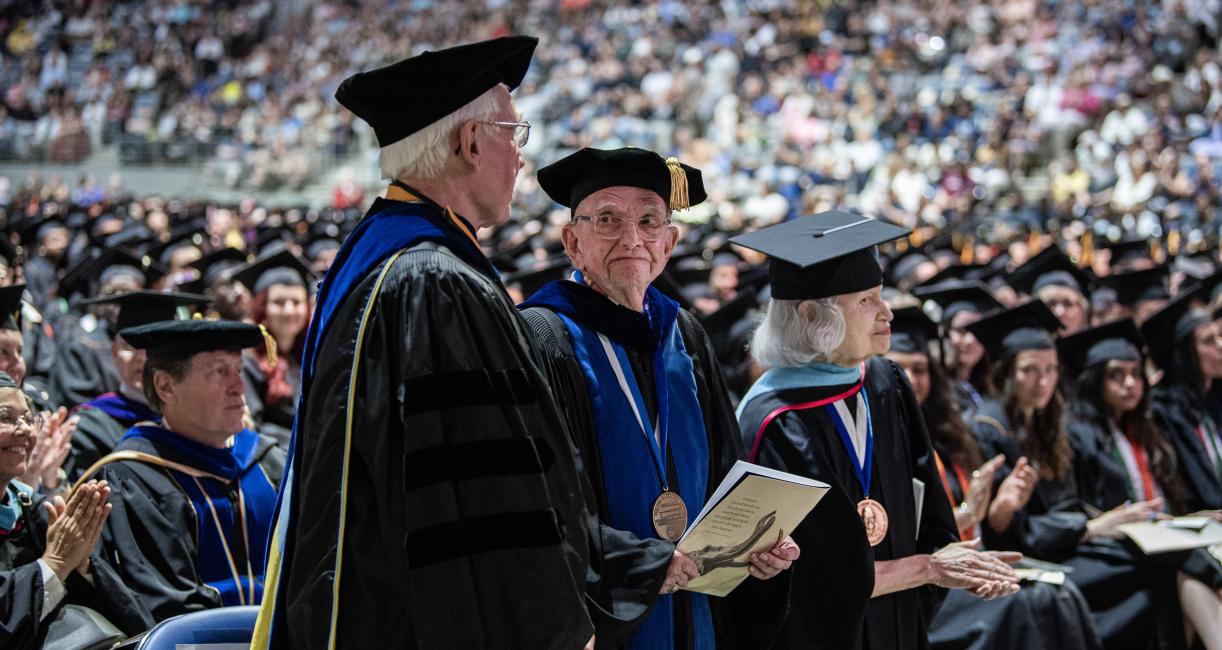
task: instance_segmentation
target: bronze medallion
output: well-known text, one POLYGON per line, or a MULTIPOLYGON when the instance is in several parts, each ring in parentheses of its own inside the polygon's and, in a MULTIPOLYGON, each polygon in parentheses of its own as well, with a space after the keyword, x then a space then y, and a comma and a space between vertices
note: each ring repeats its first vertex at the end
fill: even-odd
POLYGON ((687 526, 687 511, 685 503, 679 495, 668 490, 662 492, 655 501, 652 508, 652 517, 653 525, 659 537, 676 544, 681 538, 687 526))
POLYGON ((857 511, 863 522, 868 542, 872 546, 877 546, 886 536, 889 524, 887 512, 882 504, 868 497, 857 503, 857 511))

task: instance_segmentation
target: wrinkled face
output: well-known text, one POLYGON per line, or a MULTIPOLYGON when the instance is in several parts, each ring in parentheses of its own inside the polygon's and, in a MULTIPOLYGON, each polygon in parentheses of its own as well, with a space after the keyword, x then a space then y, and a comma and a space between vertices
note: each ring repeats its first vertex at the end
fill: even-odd
POLYGON ((1018 405, 1021 409, 1042 409, 1048 405, 1056 391, 1059 378, 1059 363, 1055 349, 1043 349, 1041 350, 1026 350, 1019 352, 1015 360, 1012 380, 1018 405))
POLYGON ((13 479, 25 474, 30 453, 36 440, 36 432, 33 423, 34 414, 30 412, 28 402, 20 389, 14 388, 0 389, 0 482, 6 484, 13 479))
MULTIPOLYGON (((479 190, 473 197, 479 214, 470 215, 477 227, 486 227, 507 222, 510 216, 510 208, 518 171, 526 164, 514 140, 514 128, 482 124, 476 130, 475 144, 480 152, 480 166, 476 183, 479 190)), ((510 97, 508 88, 502 85, 497 88, 499 109, 490 121, 511 122, 520 121, 510 97)))
POLYGON ((1064 325, 1063 335, 1072 334, 1087 327, 1089 320, 1086 299, 1078 292, 1071 288, 1057 285, 1042 287, 1038 293, 1039 300, 1043 301, 1064 325))
POLYGON ((857 360, 887 353, 890 346, 892 312, 881 298, 881 285, 864 291, 836 296, 835 301, 844 316, 846 328, 845 337, 834 356, 841 359, 857 360))
POLYGON ((120 336, 116 336, 112 341, 111 350, 116 369, 123 384, 139 392, 143 390, 143 372, 147 357, 146 351, 135 349, 120 336))
POLYGON ((923 405, 928 398, 930 391, 930 363, 928 355, 918 352, 902 352, 890 351, 884 356, 898 364, 903 368, 912 386, 919 405, 923 405))
POLYGON ((265 327, 279 340, 287 340, 297 337, 305 327, 308 316, 308 295, 305 287, 286 285, 272 285, 268 290, 265 321, 265 327))
POLYGON ((592 220, 580 220, 565 226, 563 232, 565 248, 575 267, 579 269, 591 286, 604 292, 643 295, 649 284, 662 272, 677 242, 679 232, 672 226, 666 225, 656 241, 644 241, 635 222, 647 218, 666 221, 669 217, 667 206, 657 193, 637 187, 609 187, 590 194, 578 204, 574 216, 587 216, 593 219, 615 218, 624 222, 612 239, 599 234, 592 220))
POLYGON ((948 333, 953 355, 954 365, 959 368, 973 368, 982 360, 984 353, 984 347, 971 332, 967 330, 967 326, 981 319, 981 313, 963 311, 955 314, 950 323, 948 333))
POLYGON ((23 355, 23 340, 22 333, 16 330, 0 329, 0 370, 8 374, 19 385, 23 383, 26 372, 26 366, 23 355))
POLYGON ((1105 405, 1112 414, 1120 415, 1135 410, 1140 403, 1145 391, 1145 378, 1140 362, 1119 360, 1109 360, 1106 365, 1102 392, 1102 398, 1105 405))
POLYGON ((200 352, 192 357, 189 368, 184 377, 177 381, 166 372, 156 372, 154 377, 158 394, 164 405, 163 414, 176 431, 189 434, 196 439, 209 439, 220 443, 242 429, 245 406, 241 354, 235 351, 200 352))
POLYGON ((1222 330, 1213 322, 1208 322, 1197 326, 1193 333, 1195 348, 1202 377, 1208 380, 1222 379, 1222 330))

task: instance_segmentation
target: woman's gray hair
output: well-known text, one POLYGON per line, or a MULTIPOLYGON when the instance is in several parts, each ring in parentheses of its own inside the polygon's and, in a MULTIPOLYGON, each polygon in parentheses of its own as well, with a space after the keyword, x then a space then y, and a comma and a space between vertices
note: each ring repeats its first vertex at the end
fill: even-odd
POLYGON ((760 365, 771 368, 803 366, 814 361, 827 361, 829 357, 844 341, 846 330, 846 322, 834 298, 822 298, 813 300, 770 300, 766 315, 754 334, 750 346, 751 355, 760 365))
POLYGON ((443 170, 447 157, 451 155, 450 136, 456 128, 470 120, 493 120, 499 108, 495 86, 455 111, 403 139, 381 148, 379 155, 379 166, 383 179, 392 180, 402 177, 413 178, 436 178, 443 170))

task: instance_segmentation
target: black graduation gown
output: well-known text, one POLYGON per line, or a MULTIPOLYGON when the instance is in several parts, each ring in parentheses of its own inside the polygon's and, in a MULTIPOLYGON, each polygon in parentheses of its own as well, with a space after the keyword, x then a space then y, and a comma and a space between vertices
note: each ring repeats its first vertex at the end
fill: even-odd
MULTIPOLYGON (((197 570, 198 542, 197 518, 191 501, 169 472, 156 465, 136 460, 119 460, 104 465, 98 473, 88 478, 107 481, 111 489, 112 511, 104 527, 102 538, 103 555, 114 567, 130 590, 138 596, 142 614, 154 623, 177 615, 222 606, 220 593, 201 579, 197 570)), ((286 458, 285 450, 268 437, 261 436, 252 460, 259 465, 274 485, 279 485, 286 458)), ((129 450, 147 453, 187 465, 192 461, 176 451, 142 438, 129 438, 116 447, 115 451, 129 450)))
MULTIPOLYGON (((589 481, 587 495, 588 509, 598 515, 591 522, 591 557, 586 589, 587 606, 596 629, 597 648, 621 648, 652 609, 676 545, 658 538, 641 539, 632 533, 601 523, 610 520, 608 502, 602 489, 604 474, 587 379, 573 350, 569 332, 559 318, 545 308, 535 307, 522 311, 540 346, 544 369, 589 481)), ((728 391, 710 340, 693 316, 680 309, 678 322, 685 349, 691 358, 710 454, 706 500, 737 460, 743 457, 728 391)), ((726 597, 710 599, 718 647, 766 648, 776 636, 786 616, 789 576, 787 571, 767 582, 749 578, 726 597)), ((656 415, 655 384, 650 356, 625 345, 632 372, 642 390, 651 421, 656 415)), ((686 620, 688 592, 676 592, 675 648, 688 648, 694 643, 686 620)), ((671 462, 671 484, 676 483, 671 462)))
MULTIPOLYGON (((40 567, 35 563, 45 551, 47 520, 40 496, 21 504, 22 513, 12 531, 0 531, 0 646, 8 650, 21 650, 43 648, 43 639, 56 613, 43 618, 44 588, 40 567)), ((153 621, 144 618, 136 600, 113 569, 95 554, 90 567, 92 583, 73 571, 65 584, 65 597, 56 608, 72 604, 92 608, 129 635, 145 630, 153 621)), ((10 485, 7 491, 10 498, 17 498, 16 489, 10 485)))
MULTIPOLYGON (((1017 593, 1001 598, 989 600, 978 598, 963 590, 951 590, 932 622, 929 633, 931 650, 984 650, 990 648, 1020 648, 1034 650, 1082 650, 1102 648, 1088 605, 1072 580, 1068 580, 1061 586, 1040 582, 1024 582, 1017 593)), ((953 463, 945 458, 954 503, 963 503, 963 490, 954 476, 953 463)))
POLYGON ((1212 464, 1197 431, 1202 419, 1187 386, 1164 383, 1153 388, 1151 395, 1151 412, 1160 428, 1171 442, 1175 450, 1177 458, 1177 468, 1184 484, 1184 506, 1188 512, 1203 510, 1222 509, 1222 480, 1217 469, 1212 464))
POLYGON ((251 354, 243 354, 243 372, 246 388, 246 403, 259 432, 272 437, 287 448, 292 432, 293 421, 300 395, 301 373, 299 363, 290 360, 286 378, 293 389, 292 397, 273 404, 266 403, 267 387, 267 377, 256 359, 251 354))
POLYGON ((119 390, 120 380, 111 355, 111 340, 106 323, 98 323, 96 327, 87 329, 78 322, 58 340, 54 364, 50 372, 49 387, 52 402, 70 408, 87 402, 101 394, 119 390))
MULTIPOLYGON (((585 510, 569 444, 551 394, 532 356, 526 329, 502 285, 435 243, 413 245, 390 264, 365 326, 354 400, 344 551, 339 591, 336 647, 464 647, 580 648, 594 634, 582 598, 587 562, 585 510)), ((348 394, 360 324, 383 263, 357 282, 343 300, 319 346, 310 396, 299 417, 293 487, 301 508, 285 553, 292 560, 277 586, 292 648, 325 648, 329 635, 342 479, 348 394)), ((387 202, 377 201, 370 213, 385 209, 387 202)))
POLYGON ((34 306, 23 302, 23 319, 22 323, 23 351, 27 369, 25 378, 27 382, 33 381, 44 386, 54 364, 55 346, 51 324, 34 306))
POLYGON ((879 545, 870 548, 855 504, 864 497, 855 468, 856 459, 846 450, 833 421, 823 408, 798 409, 781 412, 761 431, 765 418, 775 410, 821 400, 845 392, 850 386, 797 388, 765 393, 749 401, 738 421, 746 447, 756 449, 756 463, 827 482, 833 487, 793 534, 803 553, 794 566, 791 610, 801 613, 790 617, 778 647, 843 649, 928 648, 927 629, 947 591, 931 584, 870 599, 874 586, 874 562, 931 553, 958 539, 955 523, 938 476, 922 414, 902 369, 886 359, 874 358, 867 362, 865 381, 874 433, 874 459, 870 495, 887 509, 890 529, 879 545), (913 478, 925 483, 921 520, 917 522, 913 478))
MULTIPOLYGON (((1016 513, 1008 531, 993 531, 985 524, 984 531, 985 542, 990 548, 1020 551, 1034 558, 1066 564, 1074 569, 1069 576, 1081 591, 1090 606, 1101 639, 1107 648, 1177 648, 1183 646, 1183 633, 1176 588, 1176 570, 1184 562, 1185 554, 1176 553, 1146 556, 1127 540, 1095 539, 1083 543, 1089 508, 1079 496, 1076 475, 1072 467, 1068 475, 1058 480, 1040 479, 1026 507, 1016 513)), ((997 400, 987 400, 973 418, 972 429, 986 458, 1001 453, 1007 459, 998 475, 998 482, 1008 475, 1021 455, 1002 405, 997 400)))
MULTIPOLYGON (((77 427, 73 433, 69 455, 62 467, 73 482, 95 463, 115 448, 128 429, 140 422, 148 420, 154 421, 160 418, 145 405, 141 404, 147 412, 140 417, 120 419, 103 409, 88 404, 76 411, 78 418, 77 427)), ((139 407, 133 406, 133 411, 139 407)))
POLYGON ((29 293, 36 307, 42 312, 46 313, 52 301, 52 295, 55 291, 57 271, 55 264, 42 256, 35 256, 25 261, 23 268, 23 276, 29 293))

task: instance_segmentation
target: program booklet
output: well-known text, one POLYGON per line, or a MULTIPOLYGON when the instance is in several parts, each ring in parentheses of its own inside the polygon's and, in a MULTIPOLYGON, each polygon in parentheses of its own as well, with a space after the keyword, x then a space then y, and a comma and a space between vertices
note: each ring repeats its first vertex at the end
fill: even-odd
POLYGON ((1128 537, 1147 555, 1214 546, 1222 543, 1222 525, 1206 517, 1181 517, 1157 522, 1141 522, 1124 524, 1117 528, 1128 537))
POLYGON ((686 590, 717 596, 725 596, 747 578, 750 554, 768 550, 791 533, 828 491, 830 486, 823 482, 763 467, 739 460, 733 467, 680 540, 677 548, 691 558, 697 565, 700 575, 685 586, 686 590))

